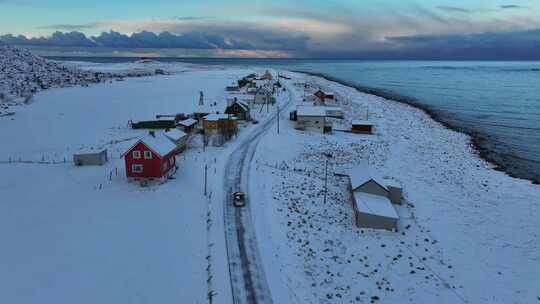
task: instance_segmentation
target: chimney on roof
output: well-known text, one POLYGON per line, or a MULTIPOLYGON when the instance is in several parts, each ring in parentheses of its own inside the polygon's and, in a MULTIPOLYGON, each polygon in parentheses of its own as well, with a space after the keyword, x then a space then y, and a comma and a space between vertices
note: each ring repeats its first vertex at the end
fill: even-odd
POLYGON ((203 106, 204 104, 204 95, 202 91, 200 91, 200 93, 199 106, 203 106))

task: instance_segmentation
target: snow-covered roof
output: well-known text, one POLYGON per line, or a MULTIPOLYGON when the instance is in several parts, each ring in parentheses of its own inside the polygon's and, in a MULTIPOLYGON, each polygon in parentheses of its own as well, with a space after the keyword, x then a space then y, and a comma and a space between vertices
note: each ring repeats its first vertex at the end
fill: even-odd
POLYGON ((176 129, 171 129, 168 131, 164 132, 164 135, 171 139, 175 141, 177 141, 186 136, 187 136, 187 134, 180 130, 176 129))
POLYGON ((197 120, 196 120, 192 118, 189 118, 187 119, 179 122, 177 123, 183 126, 187 126, 188 127, 193 125, 197 123, 197 120))
POLYGON ((145 137, 141 138, 141 139, 148 147, 161 156, 164 156, 175 150, 177 146, 164 136, 159 136, 161 135, 157 134, 154 136, 148 135, 145 137))
POLYGON ((229 115, 227 114, 210 114, 206 116, 202 119, 209 121, 211 121, 224 120, 229 119, 229 115))
POLYGON ((132 150, 134 146, 141 142, 143 143, 150 149, 155 153, 162 157, 170 153, 175 150, 176 150, 177 146, 166 137, 160 133, 156 133, 155 136, 149 134, 133 141, 133 145, 122 155, 124 155, 132 150))
POLYGON ((347 173, 350 177, 351 185, 353 191, 359 187, 365 184, 371 180, 375 182, 387 191, 388 189, 384 180, 371 170, 371 168, 366 165, 359 165, 347 171, 347 173))
POLYGON ((354 192, 354 196, 356 204, 357 210, 363 213, 371 214, 388 218, 399 219, 398 215, 390 200, 386 197, 367 193, 359 192, 354 192))
POLYGON ((375 125, 371 122, 367 120, 364 120, 356 119, 352 121, 352 125, 367 125, 372 126, 375 125))
POLYGON ((249 109, 249 107, 248 103, 242 100, 237 100, 236 103, 246 111, 250 110, 249 109))
POLYGON ((74 155, 93 154, 99 154, 103 153, 108 150, 105 148, 94 148, 87 147, 83 148, 77 149, 74 155))
POLYGON ((327 115, 326 111, 326 107, 322 106, 316 106, 300 105, 302 106, 297 106, 297 115, 300 116, 307 116, 324 117, 327 115))

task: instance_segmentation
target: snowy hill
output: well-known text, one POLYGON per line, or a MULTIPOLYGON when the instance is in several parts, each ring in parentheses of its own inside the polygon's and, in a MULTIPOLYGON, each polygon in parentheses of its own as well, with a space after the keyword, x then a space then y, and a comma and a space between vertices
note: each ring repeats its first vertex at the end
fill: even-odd
POLYGON ((54 87, 65 87, 79 85, 87 85, 93 83, 97 83, 117 77, 130 76, 142 76, 141 74, 131 75, 91 71, 84 71, 72 66, 66 66, 60 63, 48 60, 35 55, 26 49, 8 45, 0 44, 0 103, 6 101, 23 101, 27 100, 35 93, 42 90, 54 87))

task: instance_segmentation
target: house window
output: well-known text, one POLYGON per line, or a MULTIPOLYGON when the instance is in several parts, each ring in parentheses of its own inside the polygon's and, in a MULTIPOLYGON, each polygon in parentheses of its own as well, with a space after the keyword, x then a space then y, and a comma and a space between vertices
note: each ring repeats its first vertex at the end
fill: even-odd
POLYGON ((174 159, 172 156, 169 160, 169 164, 172 166, 174 163, 174 159))
POLYGON ((132 172, 137 173, 142 173, 143 171, 143 165, 137 164, 133 164, 132 167, 132 172))
POLYGON ((147 159, 152 159, 152 153, 149 151, 144 151, 144 158, 147 159))
POLYGON ((167 163, 165 163, 167 162, 163 163, 162 167, 162 171, 164 172, 167 171, 167 163))
POLYGON ((133 151, 133 158, 135 159, 139 159, 141 158, 141 154, 140 151, 133 151))

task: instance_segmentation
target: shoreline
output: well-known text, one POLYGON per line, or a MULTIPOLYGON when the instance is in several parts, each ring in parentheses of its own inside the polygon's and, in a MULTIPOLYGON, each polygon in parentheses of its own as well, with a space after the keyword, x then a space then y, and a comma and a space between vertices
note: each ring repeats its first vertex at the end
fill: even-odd
POLYGON ((365 86, 354 84, 322 73, 292 70, 292 72, 301 73, 317 77, 349 87, 350 87, 360 92, 411 106, 420 110, 427 114, 430 118, 439 123, 445 128, 468 136, 470 142, 478 156, 492 165, 495 170, 502 172, 513 178, 521 179, 529 181, 533 184, 540 185, 540 177, 536 178, 532 176, 528 176, 511 171, 508 166, 496 159, 498 154, 490 151, 482 145, 486 140, 480 133, 464 129, 446 122, 434 111, 427 106, 421 104, 414 98, 401 95, 381 89, 377 89, 365 86))

